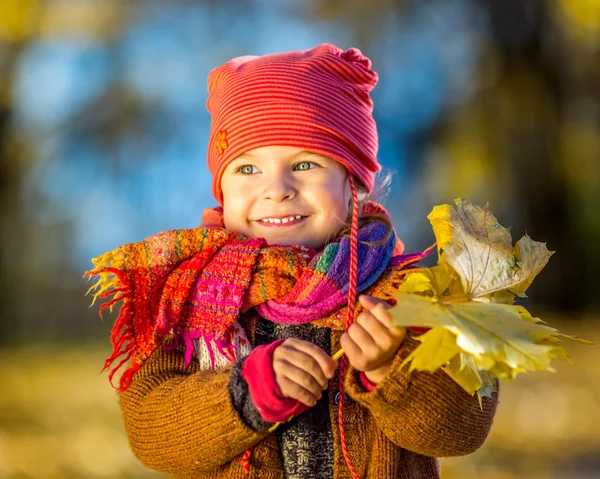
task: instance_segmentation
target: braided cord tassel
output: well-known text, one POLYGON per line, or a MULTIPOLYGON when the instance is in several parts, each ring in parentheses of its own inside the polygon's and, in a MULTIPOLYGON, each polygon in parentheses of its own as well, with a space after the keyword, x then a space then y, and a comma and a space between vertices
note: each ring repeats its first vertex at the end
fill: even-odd
MULTIPOLYGON (((346 332, 351 325, 354 319, 354 312, 356 299, 358 256, 357 252, 358 234, 358 197, 352 175, 349 175, 350 186, 352 191, 353 205, 350 242, 350 272, 348 296, 348 302, 346 328, 346 332)), ((339 389, 340 399, 338 413, 338 418, 342 449, 345 461, 352 475, 353 479, 359 479, 358 475, 354 469, 349 456, 343 422, 344 392, 344 381, 348 363, 347 357, 343 355, 340 362, 339 383, 339 389)))

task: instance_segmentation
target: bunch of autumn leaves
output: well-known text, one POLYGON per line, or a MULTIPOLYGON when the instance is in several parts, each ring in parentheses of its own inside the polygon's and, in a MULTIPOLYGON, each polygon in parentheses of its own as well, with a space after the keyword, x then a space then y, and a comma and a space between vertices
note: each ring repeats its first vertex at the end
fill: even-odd
POLYGON ((544 244, 525 236, 513 246, 510 232, 500 225, 488 207, 481 208, 465 200, 458 199, 455 206, 447 205, 436 206, 428 217, 433 227, 438 249, 438 265, 408 273, 396 296, 397 303, 390 311, 397 326, 419 326, 432 329, 415 338, 422 342, 405 361, 410 364, 410 369, 433 372, 441 368, 470 394, 477 393, 479 398, 491 395, 494 389, 494 377, 510 380, 521 372, 537 370, 551 370, 550 361, 560 356, 568 359, 562 344, 564 338, 587 342, 558 332, 530 314, 524 307, 514 304, 516 297, 525 297, 525 292, 553 254, 544 244))

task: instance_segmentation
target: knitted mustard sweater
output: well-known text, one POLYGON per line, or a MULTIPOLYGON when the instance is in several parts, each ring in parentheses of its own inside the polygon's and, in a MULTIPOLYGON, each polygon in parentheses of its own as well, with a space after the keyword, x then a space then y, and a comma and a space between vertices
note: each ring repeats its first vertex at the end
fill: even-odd
MULTIPOLYGON (((281 479, 285 477, 282 454, 275 434, 268 432, 268 425, 258 430, 247 423, 233 403, 230 385, 236 366, 212 370, 201 370, 197 361, 186 368, 182 348, 167 351, 159 348, 134 376, 129 388, 119 395, 125 427, 133 452, 145 466, 170 474, 175 478, 222 479, 281 479), (240 461, 243 452, 253 446, 250 473, 244 474, 240 461)), ((438 457, 467 455, 478 449, 488 436, 499 397, 483 398, 483 411, 476 397, 471 397, 446 374, 440 370, 433 374, 415 371, 409 374, 400 364, 419 343, 408 334, 386 378, 371 392, 366 392, 360 384, 358 372, 350 367, 346 381, 346 392, 349 397, 344 407, 344 425, 350 457, 356 472, 364 479, 436 479, 440 477, 438 457)), ((342 454, 337 418, 338 410, 336 399, 338 379, 332 378, 325 399, 333 432, 333 478, 338 479, 352 478, 342 454)), ((331 331, 330 344, 333 351, 338 350, 340 332, 331 331)), ((251 341, 256 341, 251 323, 242 323, 251 341)))

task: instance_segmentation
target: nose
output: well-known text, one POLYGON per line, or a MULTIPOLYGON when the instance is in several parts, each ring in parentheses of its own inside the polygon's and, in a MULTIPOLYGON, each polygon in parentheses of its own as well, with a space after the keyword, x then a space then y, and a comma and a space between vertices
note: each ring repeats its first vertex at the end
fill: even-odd
POLYGON ((263 198, 278 202, 289 200, 295 197, 297 192, 292 180, 286 173, 272 173, 266 181, 264 187, 263 198))

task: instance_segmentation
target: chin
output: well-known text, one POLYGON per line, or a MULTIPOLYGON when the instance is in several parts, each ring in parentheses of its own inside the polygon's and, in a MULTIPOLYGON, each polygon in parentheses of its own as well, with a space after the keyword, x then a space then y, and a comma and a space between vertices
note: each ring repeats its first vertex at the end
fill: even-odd
POLYGON ((290 245, 302 244, 302 242, 298 242, 291 239, 274 239, 264 238, 266 239, 268 244, 271 245, 289 246, 290 245))
POLYGON ((289 246, 294 245, 302 245, 312 249, 316 249, 309 244, 312 242, 306 242, 301 239, 281 238, 282 239, 270 238, 265 238, 270 246, 271 245, 289 246))

